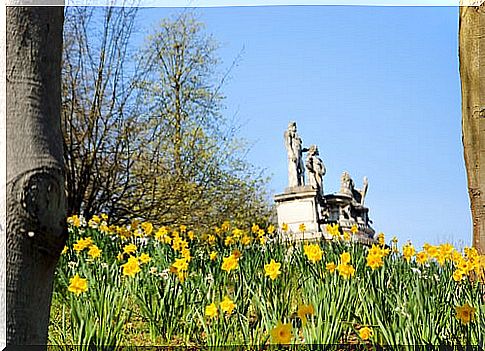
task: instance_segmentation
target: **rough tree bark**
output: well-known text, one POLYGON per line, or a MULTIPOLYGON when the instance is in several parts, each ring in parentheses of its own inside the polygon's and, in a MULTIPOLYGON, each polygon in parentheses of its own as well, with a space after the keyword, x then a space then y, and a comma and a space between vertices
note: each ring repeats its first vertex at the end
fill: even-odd
POLYGON ((473 244, 481 253, 485 253, 485 126, 485 4, 478 6, 464 6, 460 8, 459 44, 460 72, 462 92, 462 136, 464 151, 465 164, 467 172, 468 186, 473 226, 473 244))
POLYGON ((7 132, 7 290, 6 296, 7 308, 7 345, 46 345, 54 270, 66 238, 65 221, 65 203, 62 142, 60 123, 60 84, 62 41, 63 7, 7 7, 7 24, 6 66, 7 112, 6 120, 7 132))

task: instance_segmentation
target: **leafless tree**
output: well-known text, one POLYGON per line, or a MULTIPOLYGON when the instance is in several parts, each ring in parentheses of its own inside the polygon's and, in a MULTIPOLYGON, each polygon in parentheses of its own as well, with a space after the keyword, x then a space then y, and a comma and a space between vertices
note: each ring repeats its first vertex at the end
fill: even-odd
POLYGON ((478 6, 464 6, 460 8, 459 48, 461 85, 462 89, 462 136, 466 169, 467 170, 468 188, 473 226, 473 244, 481 253, 485 255, 485 3, 478 6))

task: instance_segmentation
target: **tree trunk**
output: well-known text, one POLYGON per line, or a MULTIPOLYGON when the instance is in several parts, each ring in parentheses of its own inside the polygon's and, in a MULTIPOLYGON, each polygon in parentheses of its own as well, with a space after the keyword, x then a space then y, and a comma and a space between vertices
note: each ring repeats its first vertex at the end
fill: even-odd
POLYGON ((481 253, 485 253, 485 135, 484 131, 485 127, 485 5, 479 6, 464 6, 460 8, 459 49, 461 86, 462 90, 462 136, 464 151, 465 164, 467 172, 468 187, 473 225, 473 244, 481 253))
POLYGON ((65 228, 65 199, 62 144, 60 125, 60 84, 62 41, 63 7, 8 7, 6 17, 7 25, 6 44, 7 140, 7 289, 6 295, 7 309, 7 345, 46 345, 54 270, 67 235, 65 228))

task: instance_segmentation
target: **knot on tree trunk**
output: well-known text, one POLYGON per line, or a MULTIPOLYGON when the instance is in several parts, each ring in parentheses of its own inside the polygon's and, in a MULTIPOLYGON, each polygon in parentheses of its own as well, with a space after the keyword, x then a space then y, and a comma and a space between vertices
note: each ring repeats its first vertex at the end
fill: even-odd
POLYGON ((64 179, 62 170, 58 167, 49 166, 33 169, 23 173, 8 183, 7 188, 8 200, 7 198, 8 213, 14 225, 10 227, 8 237, 15 235, 26 235, 30 240, 34 241, 36 245, 40 250, 52 255, 57 256, 65 243, 67 236, 65 205, 66 198, 63 188, 64 179))

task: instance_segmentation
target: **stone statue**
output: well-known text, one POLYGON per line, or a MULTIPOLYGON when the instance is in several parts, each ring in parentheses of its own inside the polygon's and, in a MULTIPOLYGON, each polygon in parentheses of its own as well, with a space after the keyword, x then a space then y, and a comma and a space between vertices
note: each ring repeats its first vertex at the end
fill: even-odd
POLYGON ((323 195, 323 176, 325 175, 326 171, 323 161, 318 157, 319 155, 318 147, 315 145, 311 145, 308 151, 305 164, 308 172, 308 181, 309 185, 313 186, 322 197, 323 195))
POLYGON ((352 215, 351 206, 352 205, 348 204, 347 205, 339 207, 339 221, 349 220, 353 218, 352 215))
POLYGON ((361 190, 360 189, 361 198, 360 203, 363 207, 365 198, 368 188, 368 178, 366 177, 364 177, 363 182, 363 186, 361 190))
POLYGON ((304 169, 303 162, 302 153, 307 150, 302 148, 302 141, 297 132, 296 122, 290 122, 287 129, 284 133, 285 145, 287 150, 288 158, 288 171, 289 187, 303 186, 305 184, 304 179, 304 169))
POLYGON ((356 203, 360 204, 362 207, 364 204, 365 196, 367 192, 368 186, 368 181, 367 177, 364 177, 363 181, 363 185, 362 189, 358 189, 356 188, 352 189, 353 197, 356 203))
POLYGON ((353 196, 354 184, 353 180, 351 179, 350 174, 346 171, 344 171, 341 177, 341 182, 340 193, 348 195, 353 196))
POLYGON ((365 176, 363 180, 363 185, 362 189, 355 188, 354 182, 347 171, 344 171, 341 177, 341 184, 340 193, 352 196, 353 200, 358 204, 362 206, 364 205, 365 198, 368 188, 368 180, 365 176))

